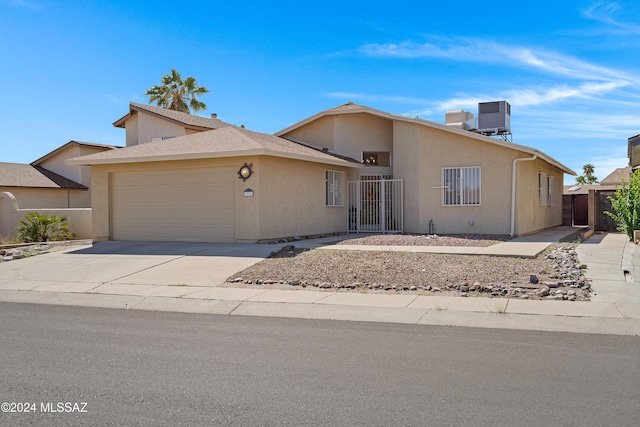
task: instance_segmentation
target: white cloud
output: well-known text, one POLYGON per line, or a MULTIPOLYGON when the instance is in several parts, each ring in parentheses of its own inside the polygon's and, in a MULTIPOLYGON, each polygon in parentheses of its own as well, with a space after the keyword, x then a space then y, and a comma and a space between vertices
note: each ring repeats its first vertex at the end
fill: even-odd
POLYGON ((619 2, 609 2, 599 1, 592 4, 589 8, 584 11, 584 16, 588 18, 608 25, 615 28, 611 31, 618 35, 623 34, 640 34, 640 26, 634 23, 626 23, 615 19, 614 15, 622 8, 619 2))
POLYGON ((571 79, 626 82, 628 80, 638 83, 638 79, 621 71, 600 66, 568 56, 544 49, 536 50, 528 47, 505 45, 494 42, 468 38, 441 39, 442 46, 431 43, 417 43, 409 41, 398 43, 378 44, 374 43, 362 46, 357 50, 363 55, 377 57, 400 58, 416 59, 421 58, 443 58, 458 61, 490 63, 497 63, 512 67, 516 65, 530 69, 535 69, 551 75, 560 75, 571 79))

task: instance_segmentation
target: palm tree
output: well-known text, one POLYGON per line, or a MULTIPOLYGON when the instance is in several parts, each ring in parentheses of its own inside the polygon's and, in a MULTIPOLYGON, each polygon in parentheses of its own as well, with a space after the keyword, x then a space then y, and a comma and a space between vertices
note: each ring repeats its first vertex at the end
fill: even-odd
POLYGON ((175 69, 171 69, 171 73, 162 76, 161 80, 162 84, 153 86, 143 94, 149 96, 149 103, 155 102, 157 106, 164 108, 183 112, 189 114, 191 109, 195 112, 207 108, 205 103, 197 100, 197 96, 211 92, 206 88, 198 85, 197 80, 191 76, 183 80, 179 72, 175 69))
POLYGON ((575 181, 579 184, 593 184, 598 183, 598 178, 593 175, 595 170, 595 168, 593 164, 588 163, 583 166, 583 175, 577 177, 575 181))
POLYGON ((595 168, 593 164, 588 163, 583 166, 583 170, 584 174, 588 176, 592 176, 594 172, 595 168))

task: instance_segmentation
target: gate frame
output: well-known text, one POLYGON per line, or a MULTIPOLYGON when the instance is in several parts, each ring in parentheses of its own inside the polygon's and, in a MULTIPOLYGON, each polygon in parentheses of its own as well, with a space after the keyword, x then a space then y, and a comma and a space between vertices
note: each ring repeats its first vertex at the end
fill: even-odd
POLYGON ((384 178, 385 175, 372 175, 361 175, 357 181, 347 181, 347 199, 348 203, 347 212, 347 232, 350 233, 404 233, 404 214, 403 179, 384 178), (363 230, 362 218, 363 208, 362 188, 365 183, 377 184, 379 191, 379 197, 371 202, 378 205, 378 209, 377 216, 379 224, 377 229, 363 230), (380 176, 380 179, 361 179, 362 177, 380 176), (389 223, 395 223, 396 227, 388 227, 389 223), (391 193, 390 199, 387 193, 391 193))

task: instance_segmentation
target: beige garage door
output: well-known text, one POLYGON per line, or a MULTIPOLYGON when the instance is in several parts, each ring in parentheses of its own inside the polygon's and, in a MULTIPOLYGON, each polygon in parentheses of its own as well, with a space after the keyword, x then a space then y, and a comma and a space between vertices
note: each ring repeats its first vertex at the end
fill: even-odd
POLYGON ((112 173, 111 185, 112 239, 117 240, 192 241, 227 242, 235 240, 234 170, 230 167, 219 168, 129 172, 112 173))

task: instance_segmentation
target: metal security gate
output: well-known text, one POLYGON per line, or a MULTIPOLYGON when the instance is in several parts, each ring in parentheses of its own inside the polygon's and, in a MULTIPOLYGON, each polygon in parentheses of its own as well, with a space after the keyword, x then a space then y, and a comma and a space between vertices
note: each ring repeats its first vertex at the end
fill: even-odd
POLYGON ((358 181, 348 181, 348 232, 403 232, 403 179, 366 179, 372 176, 364 176, 358 181))

